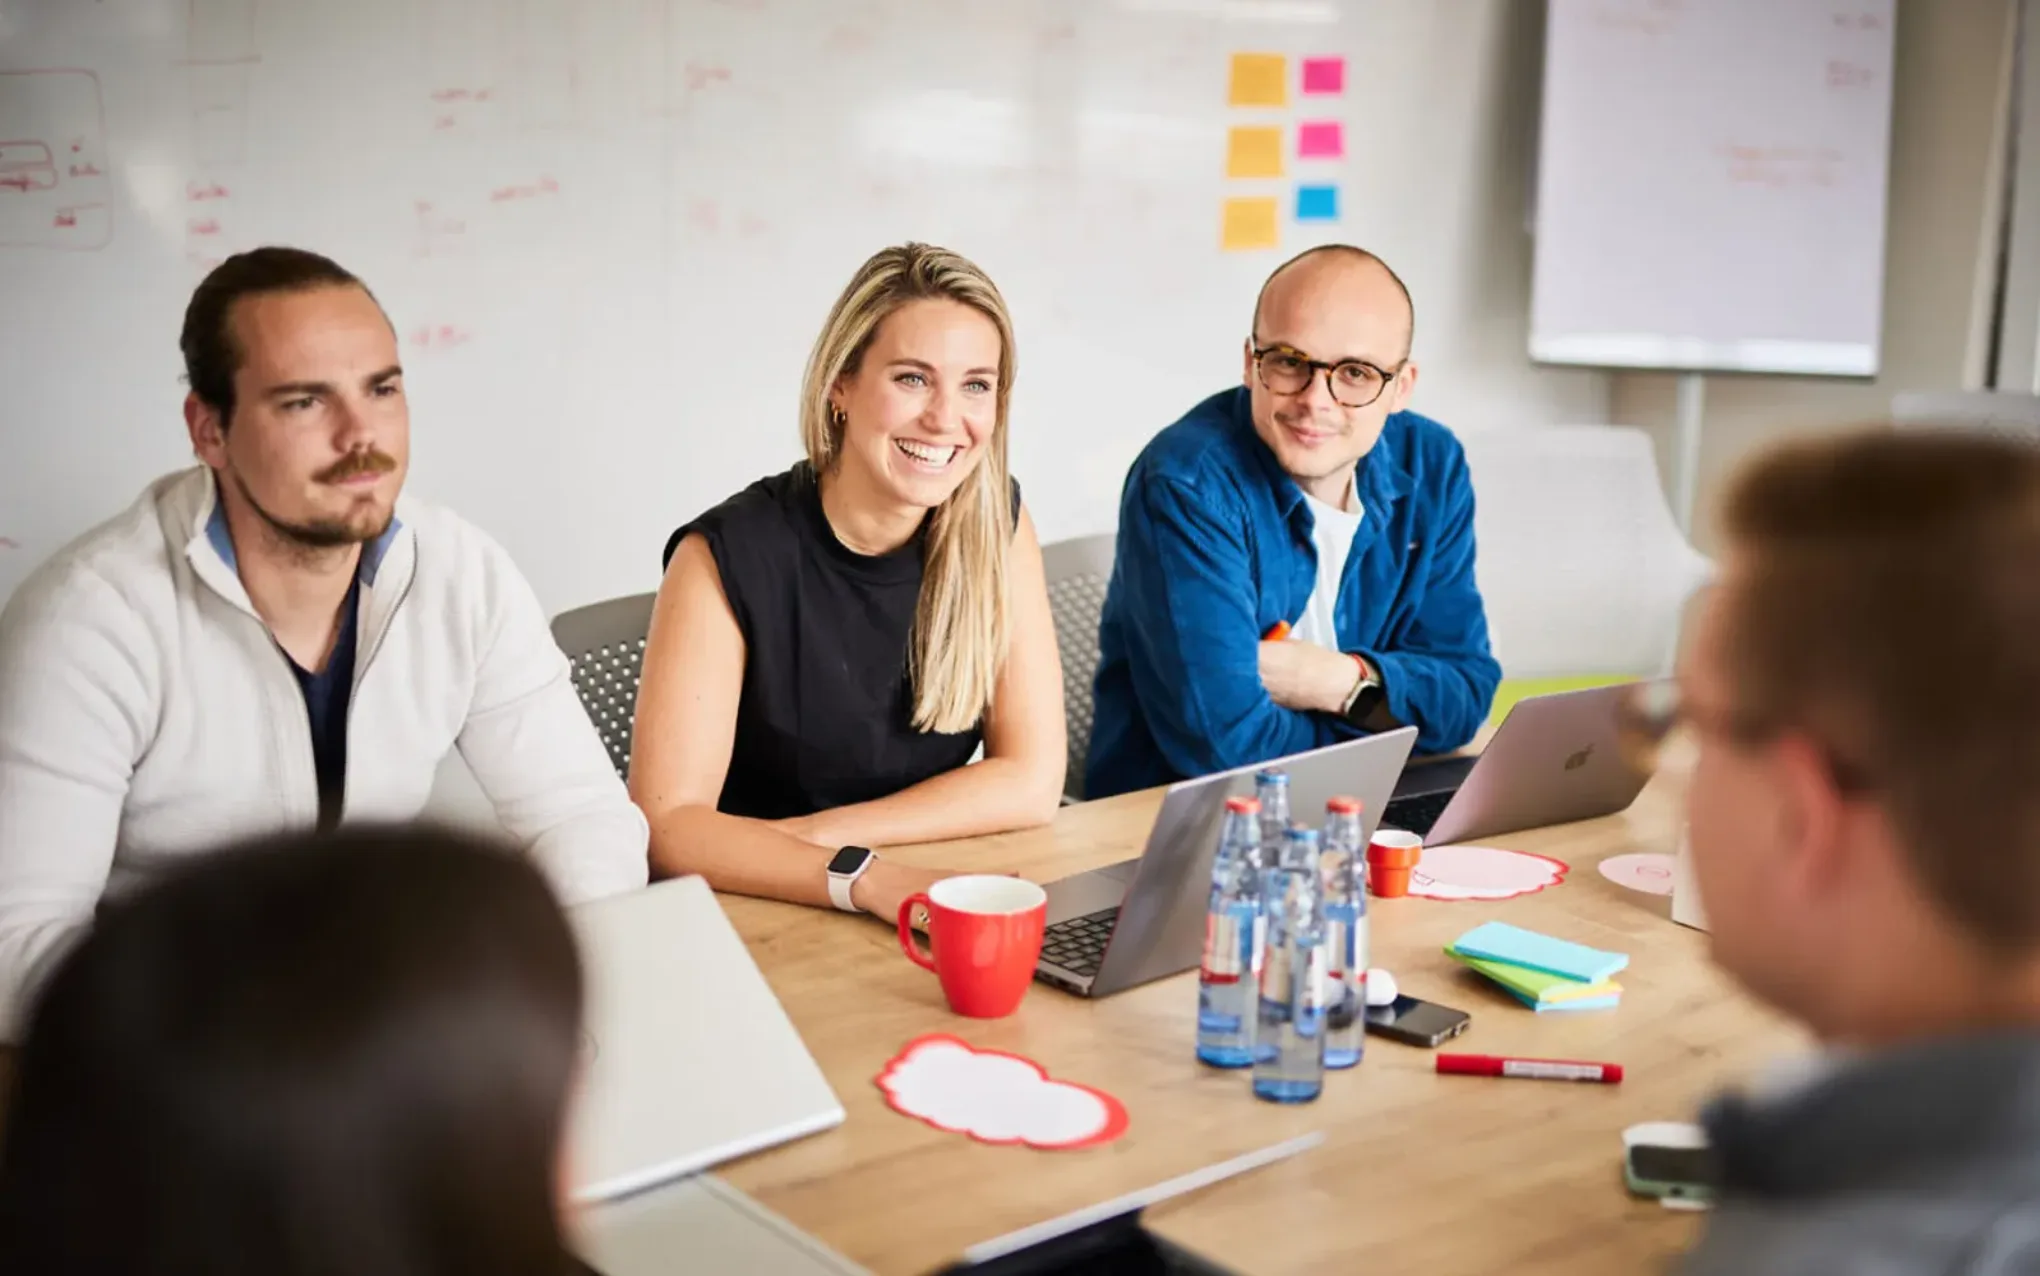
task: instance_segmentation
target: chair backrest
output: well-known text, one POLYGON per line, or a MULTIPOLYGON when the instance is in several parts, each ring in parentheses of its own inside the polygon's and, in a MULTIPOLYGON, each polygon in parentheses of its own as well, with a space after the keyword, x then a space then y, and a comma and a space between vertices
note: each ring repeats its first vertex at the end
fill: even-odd
POLYGON ((1591 675, 1658 676, 1670 670, 1684 602, 1711 572, 1711 566, 1680 534, 1665 498, 1650 439, 1638 430, 1609 426, 1551 426, 1495 430, 1462 436, 1476 496, 1477 575, 1496 657, 1510 679, 1591 675))
POLYGON ((656 593, 645 593, 605 601, 564 612, 552 621, 553 638, 569 659, 575 689, 621 777, 628 779, 634 713, 643 653, 656 593))
POLYGON ((1093 721, 1093 683, 1099 659, 1098 636, 1099 622, 1113 566, 1116 536, 1108 533, 1058 542, 1042 548, 1048 595, 1060 654, 1068 746, 1064 792, 1069 800, 1081 800, 1085 767, 1093 721))

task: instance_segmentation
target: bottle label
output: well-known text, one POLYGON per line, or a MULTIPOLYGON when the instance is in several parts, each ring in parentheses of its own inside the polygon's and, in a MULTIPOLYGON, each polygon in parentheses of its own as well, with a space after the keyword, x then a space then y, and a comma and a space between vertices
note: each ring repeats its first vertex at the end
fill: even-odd
POLYGON ((1285 1004, 1289 1002, 1292 990, 1289 986, 1291 959, 1287 945, 1269 945, 1263 944, 1264 958, 1260 974, 1261 997, 1267 1001, 1285 1004))
POLYGON ((1225 984, 1238 982, 1243 975, 1241 929, 1231 910, 1207 913, 1207 925, 1201 975, 1203 982, 1225 984))
POLYGON ((1363 913, 1354 919, 1351 925, 1351 937, 1348 948, 1348 984, 1360 995, 1363 1006, 1367 980, 1367 971, 1371 963, 1369 925, 1369 918, 1363 913))
POLYGON ((1328 978, 1336 982, 1346 981, 1355 961, 1355 929, 1348 909, 1335 908, 1328 911, 1324 948, 1327 956, 1326 974, 1328 978))
POLYGON ((1328 984, 1325 945, 1320 944, 1312 946, 1304 958, 1304 966, 1296 991, 1295 1014, 1300 1016, 1321 1014, 1325 1010, 1328 984))

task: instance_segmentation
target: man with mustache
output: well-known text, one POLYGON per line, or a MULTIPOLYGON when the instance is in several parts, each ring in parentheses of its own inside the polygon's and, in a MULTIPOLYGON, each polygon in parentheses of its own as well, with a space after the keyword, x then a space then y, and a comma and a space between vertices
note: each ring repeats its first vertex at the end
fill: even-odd
POLYGON ((578 701, 537 599, 499 544, 448 512, 399 496, 408 463, 409 417, 394 330, 367 288, 331 260, 295 249, 263 248, 227 259, 197 287, 180 338, 190 387, 183 413, 200 466, 158 479, 131 508, 58 552, 19 588, 0 617, 0 1027, 18 1022, 24 999, 65 939, 89 922, 99 898, 178 858, 230 839, 291 827, 412 818, 425 806, 439 761, 457 746, 510 835, 526 846, 568 902, 636 888, 647 880, 647 832, 578 701))
POLYGON ((1443 426, 1405 410, 1417 380, 1410 294, 1386 263, 1358 247, 1330 245, 1309 250, 1278 269, 1263 287, 1243 357, 1243 384, 1204 401, 1147 445, 1124 484, 1114 571, 1102 617, 1086 797, 1101 797, 1261 762, 1404 724, 1417 725, 1419 751, 1444 752, 1468 742, 1487 713, 1499 677, 1474 576, 1473 495, 1460 445, 1443 426))

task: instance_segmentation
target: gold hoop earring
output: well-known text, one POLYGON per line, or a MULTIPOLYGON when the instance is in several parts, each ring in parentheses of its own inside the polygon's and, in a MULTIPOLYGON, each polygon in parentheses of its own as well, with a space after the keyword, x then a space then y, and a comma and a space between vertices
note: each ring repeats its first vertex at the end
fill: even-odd
POLYGON ((832 404, 829 407, 829 420, 831 425, 839 429, 847 425, 847 415, 839 406, 832 404))

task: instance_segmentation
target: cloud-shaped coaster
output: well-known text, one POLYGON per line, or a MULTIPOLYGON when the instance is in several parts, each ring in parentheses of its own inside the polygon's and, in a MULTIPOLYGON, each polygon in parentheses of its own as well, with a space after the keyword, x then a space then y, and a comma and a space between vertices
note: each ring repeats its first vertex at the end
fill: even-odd
POLYGON ((951 1035, 930 1033, 907 1044, 874 1080, 894 1110, 948 1132, 965 1134, 982 1143, 1060 1150, 1100 1145, 1116 1139, 1128 1129, 1129 1117, 1119 1100, 1095 1088, 1053 1079, 1032 1060, 1003 1052, 976 1049, 951 1035))
POLYGON ((1424 848, 1418 865, 1412 870, 1409 891, 1410 895, 1443 900, 1500 900, 1533 893, 1564 881, 1570 866, 1550 857, 1523 852, 1476 846, 1450 845, 1424 848))

